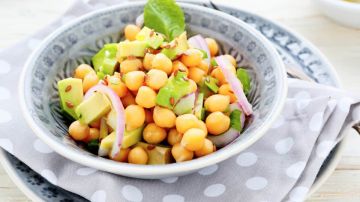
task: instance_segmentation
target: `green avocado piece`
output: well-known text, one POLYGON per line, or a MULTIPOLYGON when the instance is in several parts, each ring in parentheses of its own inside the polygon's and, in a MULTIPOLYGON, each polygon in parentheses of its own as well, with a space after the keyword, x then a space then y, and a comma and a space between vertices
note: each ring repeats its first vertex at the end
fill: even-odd
POLYGON ((111 109, 111 104, 107 97, 103 94, 98 92, 95 92, 92 96, 77 106, 75 111, 78 117, 80 122, 85 124, 89 124, 94 121, 99 119, 108 113, 111 109))
POLYGON ((173 48, 163 49, 162 52, 164 54, 169 58, 172 60, 176 58, 179 54, 180 55, 188 49, 189 47, 187 39, 187 33, 185 32, 184 31, 181 35, 174 39, 175 40, 170 43, 173 43, 178 44, 173 48))
POLYGON ((218 85, 217 87, 218 80, 210 76, 207 76, 205 79, 204 84, 205 82, 205 84, 212 92, 217 93, 219 89, 218 85))
POLYGON ((173 109, 175 104, 184 96, 188 94, 192 91, 191 85, 189 81, 186 77, 186 72, 182 72, 178 71, 176 75, 172 75, 168 80, 165 86, 160 89, 157 95, 156 99, 156 103, 157 105, 171 109, 173 109))
POLYGON ((134 56, 137 57, 144 57, 145 55, 146 50, 148 47, 147 42, 145 41, 122 41, 124 42, 120 42, 118 46, 119 56, 122 57, 134 56))
POLYGON ((175 104, 174 110, 173 110, 176 115, 181 115, 185 114, 192 113, 192 111, 195 105, 195 93, 190 93, 192 94, 187 95, 180 99, 176 105, 175 104))
POLYGON ((81 79, 73 78, 69 78, 62 80, 58 81, 58 89, 60 100, 60 105, 63 111, 70 116, 75 119, 78 119, 78 116, 76 114, 75 110, 78 105, 82 102, 83 98, 83 90, 82 81, 81 79))
POLYGON ((117 119, 116 115, 116 111, 112 109, 108 114, 106 118, 106 122, 108 126, 110 126, 111 129, 115 130, 116 128, 116 119, 117 119))
POLYGON ((171 163, 171 148, 168 147, 158 146, 153 145, 141 142, 140 142, 135 145, 142 147, 147 153, 149 158, 147 164, 152 165, 162 165, 171 163))
POLYGON ((114 43, 110 43, 112 44, 105 44, 103 48, 95 55, 93 56, 92 61, 94 68, 96 71, 97 72, 101 72, 106 75, 113 75, 117 61, 116 56, 118 48, 118 44, 114 43))
POLYGON ((106 125, 106 121, 105 118, 101 118, 100 127, 100 133, 99 138, 100 140, 106 138, 104 137, 108 136, 109 132, 109 129, 107 123, 106 125))
POLYGON ((203 93, 199 93, 196 100, 194 110, 194 114, 199 120, 203 120, 205 115, 205 110, 203 106, 204 100, 204 95, 203 93))
POLYGON ((144 125, 136 129, 129 131, 125 130, 123 139, 122 143, 121 148, 125 149, 130 147, 136 144, 140 141, 142 137, 142 133, 144 128, 144 125))
POLYGON ((154 32, 155 31, 151 29, 145 26, 146 27, 143 27, 141 31, 137 34, 136 39, 136 40, 141 41, 146 41, 148 46, 154 49, 158 49, 163 42, 164 41, 164 37, 158 33, 154 32))
POLYGON ((237 77, 240 81, 242 83, 244 92, 247 96, 251 89, 251 80, 249 75, 247 71, 243 68, 238 68, 236 73, 237 77))

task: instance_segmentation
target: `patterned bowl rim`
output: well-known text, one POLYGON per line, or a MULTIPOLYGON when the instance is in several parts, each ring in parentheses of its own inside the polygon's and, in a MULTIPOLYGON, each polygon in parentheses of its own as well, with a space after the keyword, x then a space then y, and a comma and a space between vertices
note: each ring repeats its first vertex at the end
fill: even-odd
POLYGON ((254 130, 253 134, 248 138, 246 142, 242 141, 236 142, 210 155, 200 158, 185 162, 162 165, 137 165, 115 162, 110 160, 97 158, 85 155, 74 150, 69 149, 63 144, 59 143, 51 138, 47 131, 43 130, 33 119, 28 104, 28 99, 25 95, 26 91, 26 82, 31 75, 32 71, 35 67, 34 63, 39 56, 40 52, 57 36, 63 31, 92 16, 112 11, 130 6, 144 6, 145 2, 129 2, 123 4, 102 9, 91 12, 77 19, 72 22, 62 26, 49 35, 41 44, 30 56, 26 62, 19 81, 19 88, 18 90, 21 110, 28 124, 35 134, 59 154, 71 160, 90 167, 116 174, 138 178, 143 178, 149 176, 154 176, 151 178, 158 178, 155 176, 167 176, 184 174, 218 163, 231 157, 239 153, 250 146, 263 136, 268 130, 281 112, 285 103, 288 88, 286 78, 286 72, 283 61, 271 43, 266 38, 244 22, 234 17, 222 12, 196 5, 184 3, 179 3, 182 7, 196 10, 211 13, 215 16, 220 16, 237 25, 242 27, 258 39, 270 53, 274 60, 274 66, 280 79, 277 81, 279 85, 278 94, 275 98, 274 104, 275 108, 272 109, 268 116, 267 120, 254 130))

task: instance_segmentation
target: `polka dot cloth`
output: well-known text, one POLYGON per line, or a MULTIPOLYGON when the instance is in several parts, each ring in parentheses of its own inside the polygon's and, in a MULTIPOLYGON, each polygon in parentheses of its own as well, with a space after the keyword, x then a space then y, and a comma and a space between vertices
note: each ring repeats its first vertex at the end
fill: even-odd
MULTIPOLYGON (((152 201, 173 202, 196 201, 243 201, 252 202, 285 201, 300 202, 306 198, 317 172, 328 154, 335 145, 337 140, 342 138, 339 134, 342 127, 349 127, 349 123, 354 119, 359 119, 360 109, 358 105, 360 99, 339 91, 324 90, 323 86, 290 79, 288 98, 283 112, 278 118, 264 137, 241 153, 223 162, 201 169, 190 175, 179 177, 170 177, 159 180, 140 180, 118 176, 80 165, 70 161, 59 155, 34 135, 21 115, 20 108, 16 103, 17 85, 8 85, 19 75, 28 55, 43 39, 52 30, 49 29, 32 37, 25 43, 27 48, 13 47, 9 49, 21 50, 18 55, 10 54, 12 51, 7 50, 0 52, 0 146, 6 150, 12 153, 51 183, 82 196, 92 202, 122 201, 143 202, 152 201), (338 123, 344 123, 341 127, 338 123)), ((100 2, 96 0, 90 0, 91 6, 79 1, 75 5, 78 9, 69 9, 78 13, 68 13, 50 27, 58 27, 79 15, 88 12, 97 7, 104 7, 113 4, 114 0, 105 0, 100 2)))

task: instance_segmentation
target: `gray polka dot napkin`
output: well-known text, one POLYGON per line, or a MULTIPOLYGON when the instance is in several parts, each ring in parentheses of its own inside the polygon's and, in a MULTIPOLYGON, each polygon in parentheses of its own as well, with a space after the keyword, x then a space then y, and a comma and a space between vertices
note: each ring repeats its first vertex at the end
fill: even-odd
MULTIPOLYGON (((89 3, 77 2, 66 12, 62 18, 30 37, 21 41, 17 44, 0 52, 0 146, 14 155, 44 177, 50 182, 65 189, 78 194, 93 202, 136 201, 152 202, 156 201, 171 202, 194 201, 214 202, 221 201, 271 202, 286 201, 300 202, 304 200, 318 172, 326 157, 335 145, 343 138, 340 134, 345 130, 349 129, 355 121, 360 119, 360 97, 329 87, 297 80, 289 79, 289 92, 287 101, 283 112, 265 136, 245 151, 221 163, 208 167, 188 176, 168 178, 160 180, 139 180, 114 175, 83 166, 68 160, 57 154, 40 140, 36 136, 27 125, 20 111, 17 92, 17 84, 20 73, 26 59, 34 47, 49 33, 64 22, 97 8, 105 6, 103 2, 93 0, 89 3)), ((116 1, 108 0, 107 3, 116 1)))

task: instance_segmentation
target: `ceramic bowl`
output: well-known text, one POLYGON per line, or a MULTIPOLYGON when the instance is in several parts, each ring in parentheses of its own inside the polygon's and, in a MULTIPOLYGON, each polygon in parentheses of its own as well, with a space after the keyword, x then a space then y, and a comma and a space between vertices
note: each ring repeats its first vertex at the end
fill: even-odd
POLYGON ((359 3, 355 3, 349 2, 342 0, 315 0, 315 2, 318 8, 328 17, 336 22, 349 27, 360 29, 360 5, 359 3))
POLYGON ((203 7, 187 4, 180 4, 185 14, 189 36, 198 33, 217 39, 221 44, 221 52, 231 54, 237 59, 239 65, 247 67, 252 77, 252 89, 249 98, 254 107, 254 113, 252 119, 241 136, 230 144, 210 155, 187 162, 164 165, 136 165, 112 161, 92 154, 77 146, 73 140, 67 136, 67 132, 69 123, 62 114, 60 109, 56 83, 60 80, 71 76, 75 68, 81 63, 90 63, 91 58, 105 43, 118 42, 124 37, 121 31, 128 23, 134 23, 136 18, 143 12, 144 2, 124 4, 96 11, 86 15, 58 29, 44 40, 28 60, 21 77, 19 91, 21 107, 26 120, 37 136, 57 152, 65 157, 81 164, 101 170, 125 176, 146 179, 158 179, 166 177, 185 175, 222 161, 242 151, 262 137, 278 116, 283 107, 287 93, 286 74, 284 66, 280 57, 270 43, 259 33, 243 22, 229 15, 203 7))

